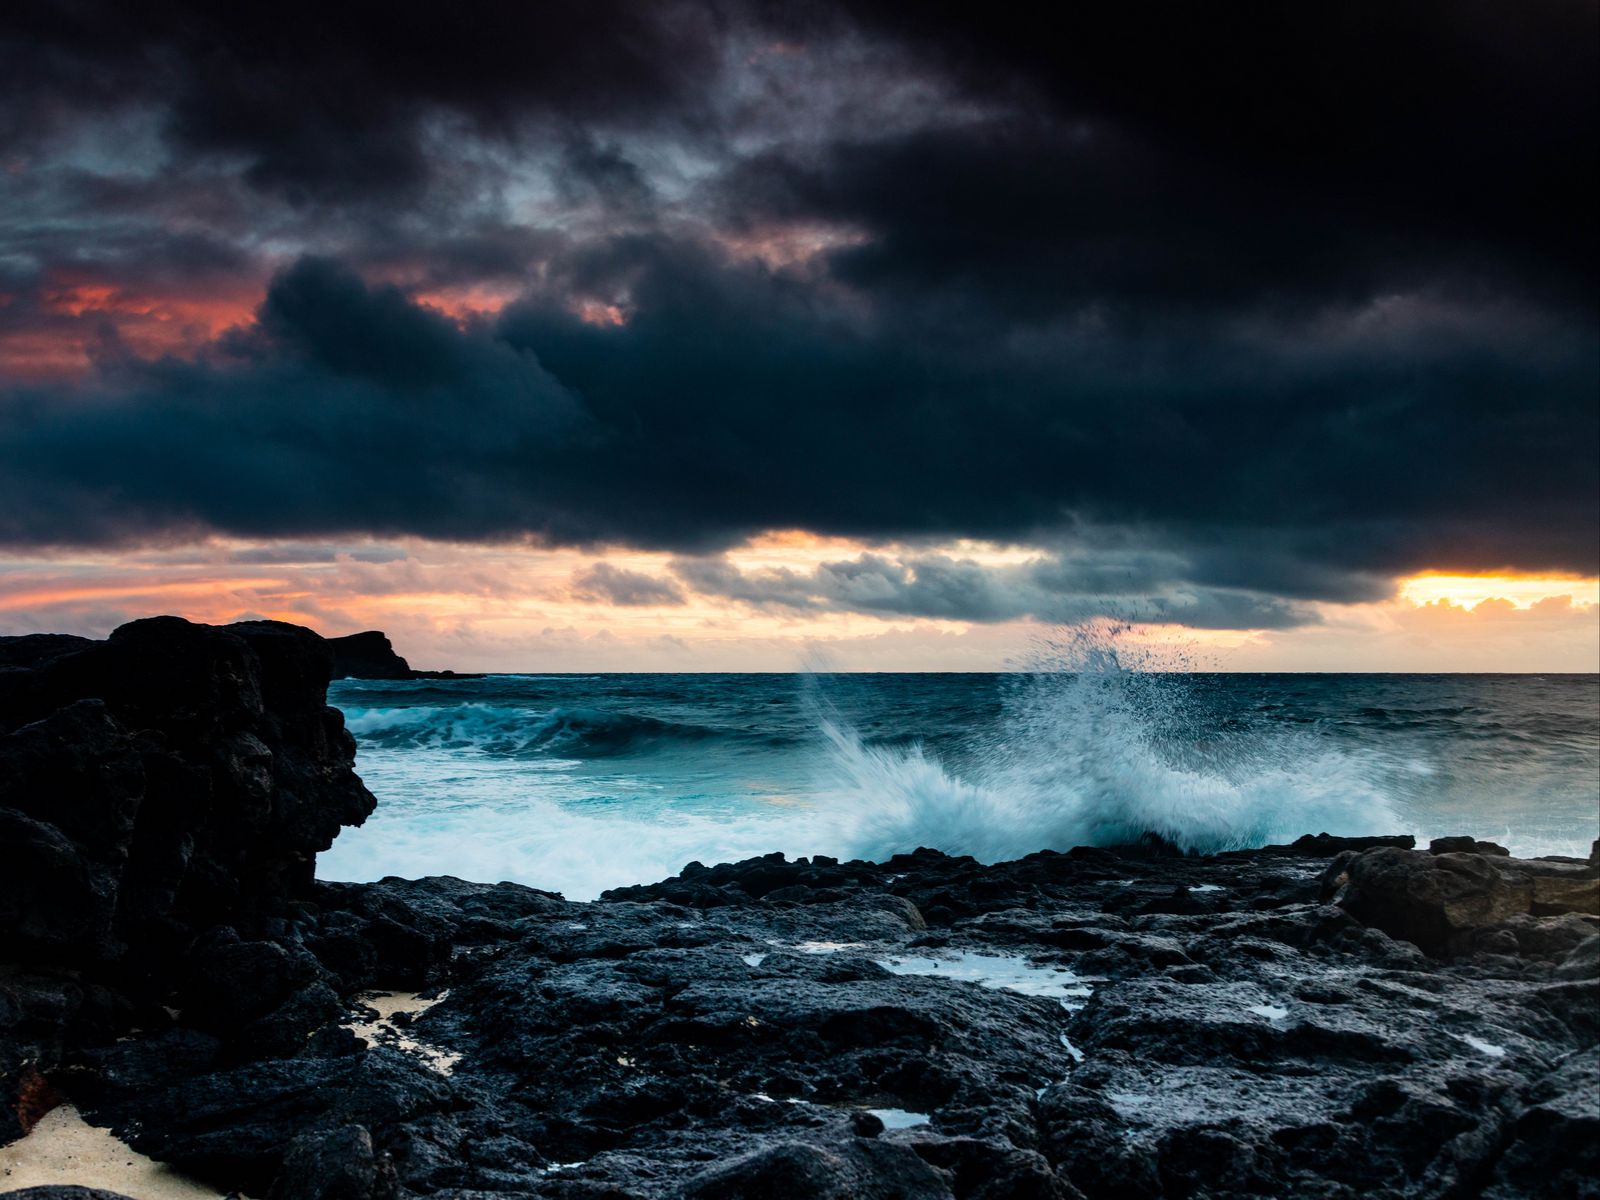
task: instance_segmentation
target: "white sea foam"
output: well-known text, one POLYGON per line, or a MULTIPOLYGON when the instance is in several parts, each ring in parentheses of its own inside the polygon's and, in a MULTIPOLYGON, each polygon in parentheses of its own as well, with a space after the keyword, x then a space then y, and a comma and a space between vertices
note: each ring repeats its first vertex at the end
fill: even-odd
POLYGON ((833 791, 851 854, 876 860, 920 845, 994 862, 1046 849, 1130 843, 1150 831, 1186 849, 1209 852, 1287 841, 1311 830, 1350 835, 1405 826, 1385 796, 1369 782, 1363 759, 1289 731, 1234 740, 1200 726, 1191 714, 1188 677, 1155 671, 1143 655, 1130 667, 1115 630, 1086 631, 1066 645, 1048 669, 1021 676, 1007 703, 999 735, 967 777, 958 777, 920 749, 873 747, 824 712, 819 723, 833 750, 838 782, 833 791))
POLYGON ((957 767, 916 745, 884 745, 865 739, 829 704, 826 681, 813 687, 812 743, 792 739, 805 722, 782 726, 777 743, 725 724, 660 719, 574 704, 472 701, 474 683, 459 684, 461 702, 398 708, 387 691, 348 694, 347 720, 362 745, 357 766, 382 803, 363 828, 346 831, 318 861, 323 878, 355 880, 448 873, 474 879, 519 881, 588 900, 605 888, 665 879, 691 861, 726 862, 771 852, 880 860, 923 846, 994 862, 1046 849, 1122 843, 1152 831, 1188 849, 1211 851, 1289 840, 1306 832, 1356 834, 1409 828, 1375 784, 1363 754, 1284 728, 1225 735, 1191 703, 1195 679, 1152 670, 1167 664, 1127 650, 1114 629, 1078 633, 1010 685, 999 721, 982 720, 957 767))
POLYGON ((532 788, 522 762, 457 755, 447 750, 364 751, 359 764, 363 777, 382 802, 363 827, 345 831, 317 861, 320 878, 359 881, 394 875, 413 877, 446 874, 482 881, 510 880, 561 892, 573 900, 593 899, 604 889, 667 878, 691 861, 736 861, 782 848, 795 852, 807 847, 804 831, 808 812, 797 809, 770 810, 754 804, 743 814, 688 811, 666 799, 650 804, 609 806, 595 801, 579 780, 556 773, 532 788))

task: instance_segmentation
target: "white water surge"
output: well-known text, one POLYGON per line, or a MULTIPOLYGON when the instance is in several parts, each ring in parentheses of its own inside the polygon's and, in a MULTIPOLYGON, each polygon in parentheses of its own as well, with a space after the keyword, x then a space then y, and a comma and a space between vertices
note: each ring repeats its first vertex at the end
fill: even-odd
POLYGON ((1524 853, 1586 853, 1595 828, 1597 761, 1594 679, 1527 680, 1486 677, 1250 677, 1169 673, 1158 669, 1184 665, 1126 646, 1115 628, 1081 631, 1011 676, 493 676, 480 680, 339 683, 331 693, 359 740, 358 768, 381 802, 365 827, 344 832, 318 862, 324 879, 435 875, 524 882, 585 900, 606 888, 667 878, 693 859, 710 865, 772 852, 881 860, 923 846, 994 862, 1045 850, 1129 842, 1151 831, 1189 850, 1212 851, 1286 841, 1306 833, 1476 833, 1524 853))

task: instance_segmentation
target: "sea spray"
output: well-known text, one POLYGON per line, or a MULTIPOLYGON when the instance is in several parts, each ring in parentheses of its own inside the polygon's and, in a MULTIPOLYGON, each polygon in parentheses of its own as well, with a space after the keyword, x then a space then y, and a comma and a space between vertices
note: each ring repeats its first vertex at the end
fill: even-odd
POLYGON ((1105 628, 1068 631, 1008 675, 694 675, 494 676, 471 680, 338 681, 329 693, 359 740, 357 767, 380 801, 363 828, 346 830, 317 863, 327 880, 439 874, 527 883, 586 899, 609 887, 664 878, 692 860, 725 861, 770 852, 880 858, 924 844, 993 861, 1073 844, 1127 841, 1148 830, 1200 850, 1288 840, 1305 833, 1475 833, 1524 854, 1586 854, 1597 829, 1596 677, 1239 675, 1208 671, 1186 651, 1143 646, 1140 634, 1105 628))
POLYGON ((819 708, 819 726, 833 753, 835 811, 851 856, 875 859, 923 846, 993 862, 1045 849, 1130 843, 1151 832, 1187 850, 1208 852, 1253 846, 1317 831, 1351 834, 1404 827, 1395 806, 1371 781, 1365 755, 1324 745, 1311 735, 1283 729, 1268 732, 1227 730, 1192 700, 1203 676, 1164 668, 1192 662, 1139 643, 1126 625, 1107 622, 1078 627, 1044 643, 1005 687, 1002 714, 966 778, 957 778, 918 746, 898 748, 867 746, 824 705, 819 708))

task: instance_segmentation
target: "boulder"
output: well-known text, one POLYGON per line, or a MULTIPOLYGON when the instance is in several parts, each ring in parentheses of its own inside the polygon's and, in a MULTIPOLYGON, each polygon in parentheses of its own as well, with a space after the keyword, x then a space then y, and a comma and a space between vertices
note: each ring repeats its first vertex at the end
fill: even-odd
POLYGON ((1540 874, 1532 878, 1533 895, 1531 911, 1538 916, 1556 916, 1566 914, 1581 914, 1600 917, 1600 878, 1563 877, 1540 874))
POLYGON ((1379 848, 1359 854, 1343 866, 1347 881, 1336 897, 1338 905, 1361 922, 1412 943, 1431 955, 1446 956, 1464 951, 1475 931, 1499 926, 1515 916, 1531 912, 1534 893, 1532 879, 1517 872, 1501 870, 1488 857, 1475 853, 1430 854, 1394 848, 1379 848))
POLYGON ((390 1200, 396 1193, 395 1171, 387 1156, 376 1153, 369 1130, 353 1123, 328 1131, 317 1131, 301 1135, 291 1143, 281 1171, 268 1195, 268 1200, 390 1200))
POLYGON ((1510 853, 1508 849, 1495 843, 1476 840, 1468 835, 1431 839, 1429 846, 1429 853, 1436 855, 1448 853, 1475 853, 1495 856, 1508 857, 1510 853))

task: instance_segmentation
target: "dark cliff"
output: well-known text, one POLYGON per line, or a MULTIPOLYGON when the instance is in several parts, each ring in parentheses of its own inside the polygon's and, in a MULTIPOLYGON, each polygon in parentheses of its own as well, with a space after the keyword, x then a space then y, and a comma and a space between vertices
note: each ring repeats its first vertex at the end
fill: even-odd
POLYGON ((30 885, 0 888, 0 957, 111 964, 156 948, 181 949, 186 936, 221 922, 259 919, 276 903, 310 896, 316 852, 327 848, 342 826, 361 823, 377 803, 354 772, 355 745, 338 711, 325 704, 332 657, 324 640, 307 629, 272 621, 209 627, 173 618, 155 618, 124 625, 103 642, 49 636, 0 639, 0 873, 30 885))
POLYGON ((416 674, 405 659, 395 651, 389 638, 380 631, 373 630, 326 640, 332 655, 332 678, 385 679, 404 680, 414 678, 416 674))
MULTIPOLYGON (((376 803, 353 769, 355 746, 339 712, 325 704, 332 657, 324 640, 309 630, 273 621, 210 627, 164 616, 124 625, 103 642, 54 634, 0 639, 0 1090, 16 1094, 74 1044, 166 1020, 163 1005, 183 1005, 212 1022, 265 1015, 211 994, 208 980, 229 978, 222 959, 236 958, 270 990, 282 979, 281 1000, 312 982, 316 972, 276 948, 262 949, 313 896, 315 857, 345 825, 362 823, 376 803)), ((0 1113, 0 1138, 18 1113, 0 1113)), ((315 994, 327 1011, 333 994, 315 994)))

